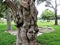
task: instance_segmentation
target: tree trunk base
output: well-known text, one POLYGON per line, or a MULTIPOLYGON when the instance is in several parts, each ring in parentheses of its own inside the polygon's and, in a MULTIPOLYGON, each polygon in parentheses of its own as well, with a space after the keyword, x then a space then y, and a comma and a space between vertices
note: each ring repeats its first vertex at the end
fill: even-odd
MULTIPOLYGON (((20 43, 17 45, 38 45, 40 44, 35 41, 31 41, 30 43, 20 43)), ((16 42, 12 44, 12 45, 16 45, 16 42)))

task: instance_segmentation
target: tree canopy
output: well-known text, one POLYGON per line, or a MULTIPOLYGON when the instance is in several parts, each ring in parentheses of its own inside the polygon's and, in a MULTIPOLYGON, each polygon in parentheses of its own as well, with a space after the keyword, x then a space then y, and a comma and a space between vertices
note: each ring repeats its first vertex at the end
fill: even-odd
POLYGON ((4 17, 5 14, 4 13, 6 9, 6 7, 3 3, 2 0, 0 0, 0 17, 4 17))
POLYGON ((46 9, 46 10, 42 12, 41 17, 42 19, 46 20, 50 20, 54 19, 54 12, 48 9, 46 9))

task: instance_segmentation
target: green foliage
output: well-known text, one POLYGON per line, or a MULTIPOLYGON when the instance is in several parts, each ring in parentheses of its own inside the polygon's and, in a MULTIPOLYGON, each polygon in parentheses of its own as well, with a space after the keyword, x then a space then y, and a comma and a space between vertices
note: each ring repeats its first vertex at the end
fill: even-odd
POLYGON ((0 12, 0 18, 4 17, 0 12))
POLYGON ((50 20, 54 19, 54 12, 50 10, 46 9, 46 10, 42 12, 41 17, 42 19, 46 20, 50 20))
POLYGON ((4 0, 0 0, 0 17, 4 17, 6 15, 2 14, 4 13, 6 9, 6 5, 4 5, 2 1, 4 0))

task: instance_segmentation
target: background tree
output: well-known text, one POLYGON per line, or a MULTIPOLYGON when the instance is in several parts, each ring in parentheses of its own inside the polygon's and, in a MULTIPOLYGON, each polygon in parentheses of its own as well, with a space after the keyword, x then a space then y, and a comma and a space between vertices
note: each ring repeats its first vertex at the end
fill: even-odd
POLYGON ((55 25, 58 25, 57 14, 57 8, 60 4, 58 4, 57 0, 54 0, 54 4, 53 6, 53 1, 51 0, 47 0, 46 2, 46 4, 47 2, 46 7, 49 7, 53 9, 55 13, 55 25))
POLYGON ((54 12, 48 9, 46 9, 46 10, 42 12, 41 17, 43 19, 48 21, 46 22, 48 22, 53 19, 54 19, 54 12))
POLYGON ((11 15, 11 9, 8 8, 6 11, 6 15, 7 25, 7 31, 8 31, 12 30, 11 21, 11 17, 12 13, 11 15))
POLYGON ((6 11, 5 5, 3 5, 2 0, 0 0, 0 18, 4 18, 5 14, 5 9, 6 11))
MULTIPOLYGON (((7 7, 9 6, 6 6, 7 10, 6 8, 6 13, 7 25, 7 31, 11 31, 12 29, 12 25, 11 24, 12 18, 11 17, 13 14, 11 9, 9 8, 7 7)), ((18 5, 17 2, 17 0, 11 0, 15 3, 14 4, 18 5)))
MULTIPOLYGON (((0 0, 0 18, 6 18, 7 22, 7 30, 12 30, 11 25, 11 15, 9 10, 11 9, 8 9, 6 5, 4 5, 3 0, 0 0)), ((2 21, 4 21, 3 19, 2 21)))

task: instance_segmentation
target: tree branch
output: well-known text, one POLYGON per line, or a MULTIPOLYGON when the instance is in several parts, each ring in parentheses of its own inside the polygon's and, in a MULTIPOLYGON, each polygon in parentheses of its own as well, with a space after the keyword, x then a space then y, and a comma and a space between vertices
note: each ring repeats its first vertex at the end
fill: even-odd
POLYGON ((60 4, 56 5, 59 6, 60 4))
POLYGON ((5 0, 4 2, 7 6, 11 8, 13 12, 17 12, 18 10, 18 9, 14 3, 12 2, 14 1, 9 0, 5 0))
POLYGON ((53 5, 50 1, 46 1, 47 5, 45 6, 55 9, 53 5))

